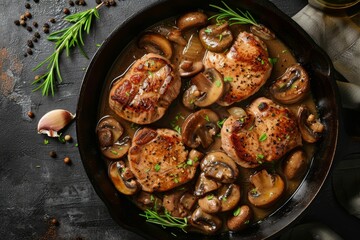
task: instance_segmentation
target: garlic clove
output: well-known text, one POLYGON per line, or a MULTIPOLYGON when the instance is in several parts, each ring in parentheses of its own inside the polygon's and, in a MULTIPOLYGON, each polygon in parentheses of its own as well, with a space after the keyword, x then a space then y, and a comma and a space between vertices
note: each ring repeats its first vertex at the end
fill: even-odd
POLYGON ((57 133, 69 124, 75 117, 75 115, 68 111, 63 109, 57 109, 50 111, 47 113, 39 120, 37 129, 39 134, 46 134, 50 137, 57 137, 61 136, 57 133))

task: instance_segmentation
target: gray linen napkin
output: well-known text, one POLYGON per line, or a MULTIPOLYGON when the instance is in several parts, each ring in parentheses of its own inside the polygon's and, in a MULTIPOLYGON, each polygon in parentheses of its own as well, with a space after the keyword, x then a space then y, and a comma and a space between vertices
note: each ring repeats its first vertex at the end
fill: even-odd
POLYGON ((360 110, 360 20, 360 14, 352 18, 346 17, 336 17, 328 15, 308 5, 307 5, 292 18, 313 38, 316 43, 326 51, 333 63, 336 70, 344 76, 349 82, 345 82, 337 81, 340 92, 342 103, 345 108, 360 110))

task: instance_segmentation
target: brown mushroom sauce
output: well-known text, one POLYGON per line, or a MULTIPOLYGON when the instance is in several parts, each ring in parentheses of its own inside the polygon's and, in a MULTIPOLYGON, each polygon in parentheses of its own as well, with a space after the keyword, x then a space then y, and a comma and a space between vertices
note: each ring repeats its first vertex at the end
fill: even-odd
MULTIPOLYGON (((162 211, 167 208, 177 216, 187 217, 189 224, 194 223, 188 231, 199 231, 205 234, 212 234, 227 231, 237 231, 260 221, 275 211, 291 196, 300 184, 304 176, 304 172, 299 173, 302 177, 288 179, 284 169, 284 163, 291 155, 291 151, 281 159, 273 163, 264 163, 255 168, 246 169, 237 165, 238 171, 236 180, 230 183, 222 183, 218 182, 216 187, 210 193, 196 192, 196 185, 199 180, 200 173, 204 174, 198 165, 196 175, 190 182, 169 191, 148 193, 140 190, 134 196, 126 196, 138 207, 144 210, 148 208, 162 211), (250 180, 251 176, 264 170, 281 177, 285 185, 285 189, 279 200, 267 208, 253 206, 248 199, 248 194, 255 190, 250 180), (204 226, 198 226, 200 215, 206 215, 209 213, 202 213, 198 201, 203 199, 209 200, 216 197, 216 204, 224 200, 218 200, 220 191, 230 184, 236 184, 240 190, 240 200, 232 210, 221 212, 221 203, 212 215, 216 225, 216 229, 214 223, 204 223, 204 226), (247 215, 240 214, 242 220, 236 220, 236 212, 241 209, 247 209, 247 215), (220 229, 216 224, 222 221, 220 229), (157 204, 151 203, 156 198, 157 204), (177 210, 173 204, 178 204, 177 210), (211 224, 211 229, 206 224, 211 224), (144 201, 143 196, 147 196, 144 201), (165 202, 170 200, 175 202, 165 202), (177 192, 180 194, 172 195, 177 192)), ((221 107, 215 103, 206 107, 216 113, 220 119, 219 124, 229 116, 228 109, 235 107, 240 107, 244 109, 255 99, 262 96, 272 99, 277 103, 272 97, 269 89, 276 79, 283 75, 287 68, 297 63, 289 48, 277 38, 269 40, 263 40, 267 46, 270 58, 276 59, 271 76, 263 87, 254 95, 245 100, 227 107, 221 107)), ((137 130, 145 127, 127 121, 116 115, 110 108, 107 101, 110 89, 115 79, 124 74, 132 63, 147 53, 145 49, 137 45, 139 39, 134 39, 120 55, 109 72, 103 97, 98 118, 109 115, 115 118, 124 129, 124 135, 132 139, 137 130)), ((178 96, 161 119, 146 126, 153 129, 164 128, 172 129, 180 133, 182 124, 190 114, 202 109, 198 106, 191 110, 183 105, 182 100, 184 93, 191 85, 191 77, 182 77, 182 87, 178 96)), ((314 115, 319 118, 315 104, 311 93, 298 103, 286 105, 292 113, 296 114, 300 105, 306 105, 314 115)), ((159 23, 145 30, 146 33, 153 32, 163 34, 162 28, 170 28, 177 29, 176 24, 177 18, 172 18, 159 23)), ((170 62, 178 67, 182 59, 181 55, 185 46, 170 40, 172 47, 172 55, 170 62)), ((310 166, 315 150, 315 145, 304 141, 302 148, 305 153, 305 170, 310 166)), ((212 144, 206 148, 200 146, 195 148, 206 156, 209 152, 221 151, 221 140, 218 133, 212 144)), ((197 34, 205 26, 202 22, 200 27, 192 27, 186 26, 187 30, 181 32, 186 42, 193 34, 197 34)), ((237 34, 241 31, 250 31, 250 26, 238 25, 232 25, 231 30, 236 38, 237 34)), ((103 156, 104 161, 110 166, 115 160, 103 156)), ((127 165, 127 155, 121 159, 127 165)), ((205 27, 215 23, 210 21, 205 27)), ((191 147, 185 146, 189 152, 191 147)))

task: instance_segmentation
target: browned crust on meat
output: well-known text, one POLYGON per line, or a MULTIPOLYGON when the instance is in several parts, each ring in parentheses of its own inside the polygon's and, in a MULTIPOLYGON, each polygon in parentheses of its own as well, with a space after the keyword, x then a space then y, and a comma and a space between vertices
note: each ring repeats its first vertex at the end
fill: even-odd
POLYGON ((292 149, 298 146, 302 145, 301 135, 298 129, 296 118, 287 108, 280 106, 268 99, 264 98, 257 98, 247 109, 248 117, 240 120, 230 116, 224 123, 221 133, 223 149, 241 166, 248 168, 256 167, 264 161, 271 162, 279 159, 292 149))
POLYGON ((156 121, 162 117, 170 104, 176 98, 180 91, 181 81, 173 66, 168 59, 156 54, 147 54, 135 62, 124 76, 112 86, 109 96, 109 106, 117 115, 129 121, 139 124, 148 124, 156 121))
POLYGON ((143 191, 152 192, 157 191, 159 192, 166 191, 190 181, 194 177, 198 163, 198 162, 191 165, 186 165, 188 154, 188 152, 182 142, 181 135, 175 131, 168 129, 158 129, 156 130, 145 128, 138 131, 134 136, 128 156, 130 169, 133 173, 142 187, 143 191))
POLYGON ((215 53, 208 51, 204 58, 204 64, 206 68, 216 68, 225 78, 232 80, 228 82, 230 88, 218 102, 220 105, 227 106, 245 99, 257 92, 264 84, 271 74, 272 66, 269 60, 266 44, 253 34, 246 32, 241 32, 228 52, 224 53, 215 53))

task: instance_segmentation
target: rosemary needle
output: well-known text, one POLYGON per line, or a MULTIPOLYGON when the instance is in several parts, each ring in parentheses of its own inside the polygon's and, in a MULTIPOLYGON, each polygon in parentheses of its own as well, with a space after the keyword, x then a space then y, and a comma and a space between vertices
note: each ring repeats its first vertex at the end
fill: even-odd
POLYGON ((215 18, 217 22, 220 22, 227 18, 230 23, 230 25, 237 24, 249 24, 257 26, 260 26, 248 11, 244 12, 239 9, 236 9, 240 12, 238 13, 229 7, 226 3, 222 1, 222 2, 225 7, 225 8, 210 4, 211 7, 218 9, 221 12, 208 18, 211 19, 215 18))
POLYGON ((98 9, 104 4, 102 2, 94 8, 73 14, 68 16, 63 19, 71 24, 70 26, 60 30, 54 32, 49 35, 48 40, 55 42, 55 49, 53 53, 43 61, 38 64, 33 70, 34 71, 38 69, 44 65, 46 65, 47 72, 33 82, 32 84, 41 83, 33 90, 36 91, 41 89, 43 95, 49 95, 50 90, 52 95, 54 95, 54 89, 56 81, 61 84, 62 80, 60 70, 59 59, 62 52, 65 48, 67 56, 69 56, 71 48, 78 46, 82 54, 87 57, 82 47, 84 45, 83 36, 83 32, 89 34, 92 21, 94 17, 98 19, 99 17, 98 9))
POLYGON ((171 216, 166 210, 165 213, 161 215, 157 212, 149 209, 146 209, 144 213, 146 214, 140 214, 140 216, 144 216, 147 220, 145 221, 152 223, 160 225, 163 227, 170 227, 179 228, 185 232, 186 232, 185 228, 188 226, 187 219, 188 218, 180 218, 171 216))

